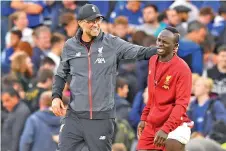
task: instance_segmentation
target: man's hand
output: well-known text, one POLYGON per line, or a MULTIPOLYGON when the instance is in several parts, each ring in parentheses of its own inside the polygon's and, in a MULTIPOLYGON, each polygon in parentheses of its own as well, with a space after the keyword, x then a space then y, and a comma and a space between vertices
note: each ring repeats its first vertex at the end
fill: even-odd
POLYGON ((165 131, 159 130, 156 134, 154 140, 154 144, 158 147, 166 145, 165 144, 165 142, 168 136, 169 135, 164 132, 165 131))
POLYGON ((61 99, 59 98, 54 98, 52 102, 52 107, 53 113, 57 116, 64 116, 66 108, 63 103, 61 99))
POLYGON ((138 139, 139 139, 145 126, 145 121, 140 121, 138 125, 137 131, 137 135, 138 139))

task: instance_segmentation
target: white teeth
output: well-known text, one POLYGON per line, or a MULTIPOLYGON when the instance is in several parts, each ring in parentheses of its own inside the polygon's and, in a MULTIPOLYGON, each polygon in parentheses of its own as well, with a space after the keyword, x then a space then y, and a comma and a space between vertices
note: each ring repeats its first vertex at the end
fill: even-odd
POLYGON ((158 49, 158 52, 163 52, 165 50, 161 49, 158 49))

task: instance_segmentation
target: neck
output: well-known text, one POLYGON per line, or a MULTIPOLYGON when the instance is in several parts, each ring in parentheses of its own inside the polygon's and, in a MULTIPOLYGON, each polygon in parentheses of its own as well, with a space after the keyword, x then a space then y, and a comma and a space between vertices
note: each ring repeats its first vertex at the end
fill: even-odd
POLYGON ((219 71, 219 72, 224 73, 226 73, 226 67, 224 66, 222 66, 218 64, 217 67, 219 71))
POLYGON ((43 111, 49 108, 50 107, 48 107, 44 105, 40 105, 39 109, 41 110, 39 111, 43 111))
POLYGON ((92 37, 88 35, 83 32, 82 36, 82 40, 85 42, 91 42, 92 38, 92 37))
POLYGON ((163 56, 159 56, 159 61, 162 62, 167 62, 171 60, 173 58, 174 54, 173 52, 172 54, 170 54, 164 57, 163 56))
POLYGON ((17 100, 14 105, 9 111, 10 112, 12 112, 15 108, 19 102, 19 100, 17 100))
POLYGON ((25 27, 16 26, 19 31, 20 29, 21 33, 23 31, 25 27))
POLYGON ((42 45, 38 44, 35 46, 37 47, 43 51, 47 50, 45 49, 44 49, 42 45))
POLYGON ((58 56, 60 56, 60 50, 58 49, 61 49, 57 46, 58 47, 53 47, 51 50, 52 53, 58 56))
POLYGON ((65 6, 67 9, 74 10, 78 7, 77 6, 74 2, 73 4, 67 5, 65 6))
POLYGON ((156 27, 159 26, 159 23, 156 19, 156 21, 150 22, 147 23, 149 24, 156 27))
POLYGON ((185 37, 190 40, 198 44, 200 43, 196 40, 197 35, 196 35, 192 33, 188 33, 185 37))
POLYGON ((197 97, 198 103, 198 104, 202 106, 202 104, 203 106, 208 99, 209 99, 209 95, 207 94, 200 96, 197 97))
POLYGON ((117 93, 120 98, 124 98, 123 97, 122 93, 118 92, 117 93))
POLYGON ((71 30, 70 29, 66 27, 65 29, 68 37, 73 37, 74 35, 74 33, 70 31, 73 31, 71 30))

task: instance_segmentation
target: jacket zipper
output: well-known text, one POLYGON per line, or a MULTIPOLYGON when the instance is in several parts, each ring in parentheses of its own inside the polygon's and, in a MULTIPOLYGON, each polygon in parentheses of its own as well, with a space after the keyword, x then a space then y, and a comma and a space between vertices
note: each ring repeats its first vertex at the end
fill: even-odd
POLYGON ((86 49, 88 54, 88 92, 89 96, 90 110, 90 119, 94 118, 91 116, 93 116, 92 113, 92 88, 91 90, 92 85, 91 82, 92 84, 91 73, 92 73, 91 66, 91 61, 90 57, 91 59, 91 54, 90 49, 91 51, 92 41, 89 50, 85 45, 81 43, 86 49))

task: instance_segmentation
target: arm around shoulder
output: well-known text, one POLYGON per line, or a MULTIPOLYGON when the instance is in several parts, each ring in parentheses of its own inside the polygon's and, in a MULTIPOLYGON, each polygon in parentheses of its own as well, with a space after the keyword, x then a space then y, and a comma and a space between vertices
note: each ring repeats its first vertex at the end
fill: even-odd
POLYGON ((117 56, 119 60, 126 59, 132 59, 143 60, 147 60, 152 56, 156 54, 157 48, 155 47, 145 47, 136 45, 125 41, 117 37, 114 37, 114 44, 112 45, 116 46, 117 56))

